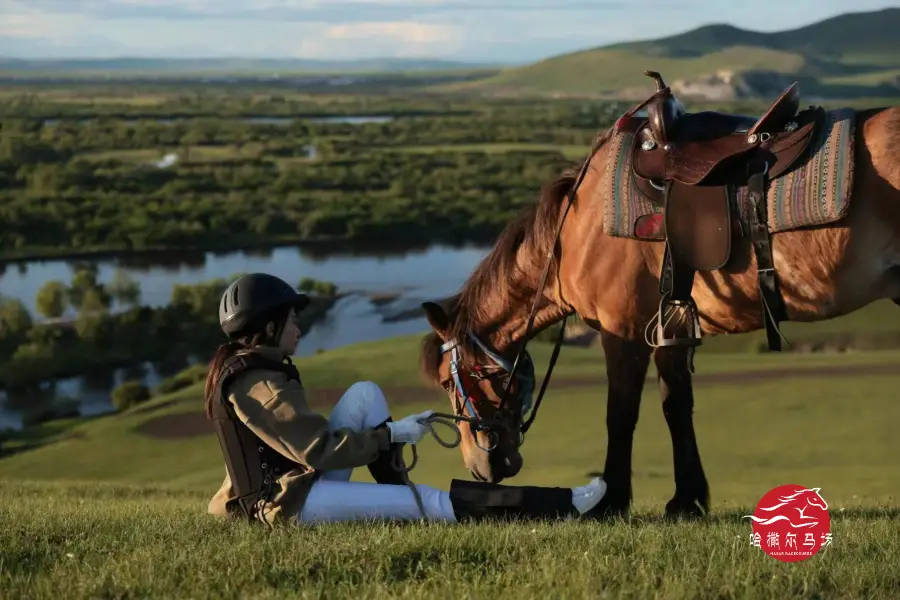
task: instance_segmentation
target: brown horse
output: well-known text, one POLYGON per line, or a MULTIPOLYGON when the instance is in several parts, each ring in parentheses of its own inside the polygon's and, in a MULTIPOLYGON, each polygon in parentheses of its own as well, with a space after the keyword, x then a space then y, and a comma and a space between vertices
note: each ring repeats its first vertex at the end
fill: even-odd
MULTIPOLYGON (((507 425, 487 431, 461 422, 463 461, 475 479, 496 482, 515 476, 522 466, 519 426, 535 378, 529 364, 512 385, 507 381, 510 363, 533 335, 575 313, 600 333, 608 374, 607 419, 608 440, 604 476, 609 490, 598 510, 606 515, 627 515, 631 506, 632 448, 644 383, 653 353, 664 414, 673 444, 675 491, 665 510, 669 516, 699 516, 709 511, 709 490, 694 431, 690 347, 679 345, 655 347, 645 337, 660 308, 660 275, 666 244, 604 233, 607 173, 615 127, 597 137, 576 193, 569 197, 579 172, 572 169, 544 188, 538 202, 509 223, 492 249, 455 296, 444 305, 428 301, 422 305, 433 331, 423 339, 420 369, 431 382, 443 385, 459 415, 468 407, 469 415, 507 425), (527 325, 533 301, 536 307, 533 329, 527 325), (540 277, 548 261, 552 264, 543 286, 540 277), (505 385, 510 385, 510 401, 501 402, 505 385), (457 359, 455 377, 450 365, 457 359), (560 210, 569 201, 572 210, 560 210)), ((770 239, 786 320, 811 322, 844 315, 885 297, 900 303, 900 106, 856 112, 853 182, 847 214, 830 224, 771 233, 770 239)), ((692 290, 703 335, 747 333, 764 327, 756 259, 750 234, 734 234, 730 262, 721 268, 698 272, 692 290)))

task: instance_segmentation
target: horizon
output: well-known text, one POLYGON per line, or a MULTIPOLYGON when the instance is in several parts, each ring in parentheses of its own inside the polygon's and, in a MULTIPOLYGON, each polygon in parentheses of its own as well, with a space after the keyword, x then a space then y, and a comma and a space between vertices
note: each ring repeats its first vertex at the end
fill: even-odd
POLYGON ((898 6, 882 0, 864 0, 852 3, 838 0, 798 0, 786 6, 773 0, 747 5, 727 5, 713 12, 698 0, 646 0, 635 2, 560 0, 555 1, 519 0, 256 0, 252 9, 239 0, 0 0, 0 58, 15 60, 294 60, 347 62, 379 60, 435 60, 489 66, 512 66, 597 47, 668 37, 710 25, 725 25, 765 33, 796 29, 844 14, 873 12, 898 6))

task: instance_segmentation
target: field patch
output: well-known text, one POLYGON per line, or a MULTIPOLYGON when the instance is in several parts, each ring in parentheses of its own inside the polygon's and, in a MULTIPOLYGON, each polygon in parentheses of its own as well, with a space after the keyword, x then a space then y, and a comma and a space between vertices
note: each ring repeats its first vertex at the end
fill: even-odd
POLYGON ((80 484, 0 483, 0 558, 0 594, 7 598, 56 599, 93 597, 338 598, 511 598, 515 596, 593 598, 892 598, 898 583, 896 558, 900 553, 900 541, 895 530, 897 510, 882 507, 835 509, 832 518, 833 544, 804 563, 787 566, 749 545, 749 525, 740 519, 745 510, 733 510, 700 524, 666 524, 651 514, 637 513, 631 524, 564 523, 499 525, 385 524, 343 524, 302 529, 291 527, 269 530, 240 523, 225 524, 203 514, 206 500, 202 495, 157 487, 80 484))
MULTIPOLYGON (((818 355, 698 354, 694 413, 698 441, 712 495, 712 516, 699 523, 666 523, 661 515, 674 490, 671 441, 650 372, 634 442, 634 511, 631 523, 408 524, 362 523, 268 530, 242 523, 222 523, 205 514, 208 502, 226 472, 214 434, 165 429, 205 423, 198 385, 120 414, 47 428, 47 444, 0 459, 0 597, 54 598, 113 597, 320 598, 436 598, 542 596, 664 598, 706 597, 893 598, 900 580, 895 562, 900 550, 896 527, 900 491, 898 374, 898 352, 818 355), (750 545, 750 523, 743 518, 767 490, 789 483, 819 488, 829 505, 834 543, 803 564, 782 564, 750 545)), ((524 469, 509 485, 581 485, 602 470, 606 449, 606 390, 599 350, 566 347, 541 411, 523 446, 524 469)), ((360 344, 295 360, 316 406, 326 413, 351 382, 370 379, 382 385, 396 419, 427 408, 449 411, 446 395, 422 386, 414 360, 418 335, 360 344)), ((427 436, 418 446, 419 460, 411 479, 446 490, 452 477, 468 479, 458 449, 444 449, 427 436)), ((536 343, 531 349, 540 375, 550 354, 550 344, 536 343)), ((366 468, 354 470, 353 481, 372 481, 366 468)), ((439 427, 443 439, 454 437, 439 427)))
POLYGON ((474 153, 478 152, 491 153, 524 152, 559 152, 569 159, 583 159, 589 151, 588 146, 573 145, 536 144, 522 143, 486 143, 484 144, 457 144, 390 147, 383 148, 387 151, 413 152, 426 153, 455 152, 465 152, 474 153))

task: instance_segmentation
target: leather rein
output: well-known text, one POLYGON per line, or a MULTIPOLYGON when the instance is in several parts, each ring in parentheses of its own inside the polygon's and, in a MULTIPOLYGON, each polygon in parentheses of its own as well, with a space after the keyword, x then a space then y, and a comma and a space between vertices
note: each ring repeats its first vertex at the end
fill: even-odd
MULTIPOLYGON (((533 328, 538 306, 545 287, 563 225, 592 158, 593 154, 584 161, 575 183, 566 195, 566 207, 559 221, 553 242, 548 250, 546 264, 534 298, 523 340, 512 364, 507 360, 491 350, 471 331, 467 332, 467 337, 482 350, 500 368, 485 375, 480 364, 468 371, 476 384, 479 380, 505 374, 507 381, 497 411, 498 415, 507 404, 513 380, 518 376, 523 383, 518 392, 522 418, 531 405, 530 401, 534 385, 534 370, 531 358, 526 349, 533 328), (518 375, 519 366, 524 362, 528 364, 528 374, 518 375)), ((471 432, 477 446, 486 451, 494 450, 497 443, 496 429, 510 430, 508 426, 497 418, 490 420, 481 418, 476 411, 472 400, 460 377, 461 359, 458 348, 461 343, 456 339, 445 342, 441 347, 441 355, 451 351, 451 376, 457 395, 456 419, 469 422, 471 432), (481 447, 476 434, 479 430, 488 432, 493 443, 489 448, 481 447), (465 418, 463 411, 467 412, 469 416, 465 418)), ((520 447, 524 442, 524 437, 534 422, 548 385, 560 352, 567 322, 571 312, 564 316, 542 384, 529 416, 519 427, 520 447)))

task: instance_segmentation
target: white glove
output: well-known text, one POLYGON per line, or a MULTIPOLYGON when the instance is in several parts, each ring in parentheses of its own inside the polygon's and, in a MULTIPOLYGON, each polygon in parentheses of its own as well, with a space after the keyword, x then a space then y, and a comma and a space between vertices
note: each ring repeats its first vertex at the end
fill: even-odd
POLYGON ((392 443, 410 443, 415 444, 423 437, 428 430, 428 426, 419 422, 419 420, 424 420, 433 414, 434 410, 429 410, 418 414, 411 415, 401 420, 388 422, 386 426, 390 429, 392 443))

